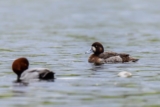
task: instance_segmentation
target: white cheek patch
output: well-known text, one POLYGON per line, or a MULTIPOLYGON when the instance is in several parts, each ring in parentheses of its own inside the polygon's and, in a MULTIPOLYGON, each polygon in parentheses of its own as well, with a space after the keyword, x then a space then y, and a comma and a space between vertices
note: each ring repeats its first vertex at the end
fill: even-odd
POLYGON ((96 52, 96 49, 93 45, 92 47, 92 51, 95 52, 96 52))

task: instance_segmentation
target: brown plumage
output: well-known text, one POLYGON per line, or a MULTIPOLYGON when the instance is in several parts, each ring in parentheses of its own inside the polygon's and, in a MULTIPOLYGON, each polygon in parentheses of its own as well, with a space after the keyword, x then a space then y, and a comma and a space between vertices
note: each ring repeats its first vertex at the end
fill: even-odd
POLYGON ((13 73, 14 71, 17 75, 17 81, 20 81, 20 77, 23 72, 24 71, 28 69, 29 65, 29 61, 25 58, 19 58, 17 59, 13 62, 12 67, 13 73))
POLYGON ((91 51, 94 53, 89 57, 88 62, 96 64, 111 63, 115 63, 122 62, 120 63, 127 62, 135 62, 139 60, 137 59, 129 56, 131 55, 124 53, 108 52, 104 52, 104 49, 102 44, 98 42, 96 42, 92 44, 90 52, 91 51))

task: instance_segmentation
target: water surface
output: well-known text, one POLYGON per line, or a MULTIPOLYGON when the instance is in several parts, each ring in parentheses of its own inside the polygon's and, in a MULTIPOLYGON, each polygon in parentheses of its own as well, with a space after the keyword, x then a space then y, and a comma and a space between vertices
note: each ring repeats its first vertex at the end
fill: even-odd
POLYGON ((158 0, 109 0, 60 0, 13 0, 4 0, 0 2, 0 47, 1 58, 0 65, 1 70, 0 75, 0 104, 4 107, 75 107, 103 107, 107 105, 109 107, 156 107, 160 106, 159 98, 160 94, 160 60, 159 56, 160 50, 159 46, 160 44, 160 1, 158 0), (39 82, 30 82, 27 86, 13 83, 17 76, 12 72, 11 67, 13 60, 21 56, 29 58, 31 68, 36 67, 46 67, 56 72, 56 78, 54 82, 47 82, 43 81, 39 82), (84 53, 89 49, 91 44, 96 41, 103 43, 106 51, 112 51, 128 53, 140 59, 138 63, 114 64, 107 64, 100 66, 96 66, 92 65, 87 62, 89 55, 84 53), (122 78, 117 76, 117 74, 122 71, 128 71, 134 75, 130 78, 122 78))

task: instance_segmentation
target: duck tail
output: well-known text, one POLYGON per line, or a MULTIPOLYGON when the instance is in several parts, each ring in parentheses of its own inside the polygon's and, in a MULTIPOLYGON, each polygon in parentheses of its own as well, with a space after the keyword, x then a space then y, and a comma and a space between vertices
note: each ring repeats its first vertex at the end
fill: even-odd
POLYGON ((49 80, 54 79, 54 72, 48 71, 50 72, 41 72, 39 75, 39 79, 45 80, 49 80))
POLYGON ((129 60, 133 62, 137 62, 139 59, 131 57, 129 57, 129 60))

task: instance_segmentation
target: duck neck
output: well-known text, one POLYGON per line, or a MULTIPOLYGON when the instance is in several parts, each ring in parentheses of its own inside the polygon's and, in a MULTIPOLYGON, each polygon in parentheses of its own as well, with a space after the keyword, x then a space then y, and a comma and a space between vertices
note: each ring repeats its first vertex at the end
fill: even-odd
POLYGON ((99 53, 94 53, 95 56, 99 56, 101 54, 99 53))
POLYGON ((22 75, 17 75, 17 82, 21 82, 20 76, 22 75))

